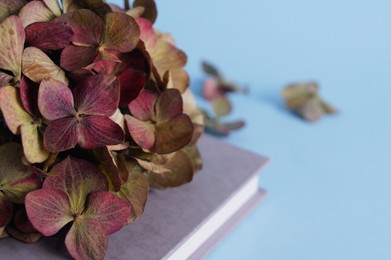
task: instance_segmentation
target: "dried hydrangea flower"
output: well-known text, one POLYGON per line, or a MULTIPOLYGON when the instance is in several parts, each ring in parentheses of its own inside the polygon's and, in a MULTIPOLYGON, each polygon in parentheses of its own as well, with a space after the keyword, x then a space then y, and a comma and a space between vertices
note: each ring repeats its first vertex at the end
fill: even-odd
POLYGON ((76 259, 103 259, 108 242, 108 236, 122 228, 125 225, 130 214, 130 207, 128 203, 122 199, 109 192, 107 183, 104 176, 95 165, 86 161, 77 159, 70 157, 69 157, 53 168, 61 173, 48 178, 44 181, 42 189, 29 193, 26 198, 26 208, 29 219, 36 229, 46 236, 50 236, 55 234, 67 224, 72 223, 71 228, 67 234, 65 240, 66 247, 71 255, 76 259))
POLYGON ((103 20, 93 12, 86 9, 82 9, 74 12, 67 24, 72 30, 74 34, 72 37, 72 44, 67 46, 63 51, 61 55, 61 67, 69 71, 73 71, 84 67, 92 63, 96 58, 101 59, 109 59, 119 61, 117 57, 109 51, 117 51, 121 53, 125 53, 134 49, 138 44, 140 32, 138 27, 134 19, 126 14, 118 13, 108 13, 103 20))
POLYGON ((129 104, 129 109, 132 115, 124 115, 130 134, 134 140, 141 148, 151 150, 160 154, 164 154, 174 152, 184 147, 191 141, 193 132, 193 125, 189 117, 183 113, 183 105, 181 96, 178 90, 174 89, 167 89, 158 96, 156 93, 144 89, 137 98, 129 104))
POLYGON ((116 112, 119 101, 119 86, 114 77, 98 75, 88 77, 77 86, 72 93, 71 89, 62 83, 51 79, 42 82, 39 89, 38 99, 39 109, 44 118, 50 121, 44 133, 44 144, 46 149, 51 152, 58 152, 67 150, 72 148, 79 144, 81 148, 87 149, 91 149, 108 145, 115 145, 124 142, 124 133, 121 127, 109 118, 116 112))
POLYGON ((315 121, 320 119, 322 115, 327 114, 335 114, 337 111, 332 106, 321 99, 318 93, 318 87, 317 83, 311 82, 307 83, 292 84, 283 89, 282 94, 286 102, 286 106, 290 109, 295 112, 299 115, 304 119, 308 121, 315 121))

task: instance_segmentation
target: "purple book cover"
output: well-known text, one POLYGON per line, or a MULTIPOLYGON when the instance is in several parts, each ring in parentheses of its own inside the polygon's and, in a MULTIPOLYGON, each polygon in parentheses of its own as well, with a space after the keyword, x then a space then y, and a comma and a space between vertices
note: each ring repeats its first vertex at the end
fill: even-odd
MULTIPOLYGON (((144 214, 139 220, 110 236, 108 249, 105 259, 160 259, 168 257, 171 252, 196 230, 237 191, 267 163, 267 159, 258 155, 240 149, 205 135, 201 140, 199 146, 204 162, 203 170, 195 176, 193 182, 178 188, 163 190, 151 190, 144 214)), ((43 239, 37 243, 29 245, 17 241, 11 238, 1 239, 0 244, 1 259, 10 259, 14 260, 25 259, 70 259, 62 242, 57 237, 43 239)), ((239 220, 241 216, 251 208, 262 196, 262 192, 258 192, 249 202, 211 237, 193 254, 192 258, 199 258, 216 243, 227 230, 239 220)))

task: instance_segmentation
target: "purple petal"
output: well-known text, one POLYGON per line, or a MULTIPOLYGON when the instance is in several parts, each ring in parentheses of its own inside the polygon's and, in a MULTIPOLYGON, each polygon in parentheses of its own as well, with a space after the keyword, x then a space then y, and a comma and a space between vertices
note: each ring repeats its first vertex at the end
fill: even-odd
POLYGON ((136 99, 140 92, 144 87, 146 83, 146 77, 144 73, 131 69, 125 69, 118 77, 118 79, 120 84, 121 90, 120 101, 119 106, 122 107, 126 107, 132 100, 136 99))
POLYGON ((86 116, 88 117, 83 117, 78 125, 78 142, 80 146, 85 149, 92 149, 109 145, 116 145, 124 142, 124 133, 121 127, 110 119, 104 116, 86 116))
POLYGON ((38 92, 39 88, 38 84, 37 84, 30 80, 26 77, 22 77, 22 78, 20 82, 20 93, 21 99, 23 106, 30 114, 31 115, 37 115, 39 114, 38 105, 38 92))
POLYGON ((69 21, 67 25, 71 27, 74 34, 72 38, 72 43, 76 45, 83 46, 92 46, 97 47, 101 42, 103 37, 104 27, 104 23, 102 19, 93 12, 85 9, 75 11, 72 17, 69 21))
POLYGON ((87 78, 78 84, 74 91, 75 101, 75 106, 79 114, 94 115, 99 115, 109 117, 114 114, 117 108, 119 103, 120 89, 118 82, 114 76, 100 75, 94 75, 87 78))
POLYGON ((75 115, 74 102, 72 93, 70 89, 64 84, 58 81, 51 79, 42 81, 39 88, 38 99, 39 109, 41 113, 46 119, 51 120, 55 120, 61 118, 75 115))
POLYGON ((68 71, 74 71, 82 68, 92 63, 96 57, 98 53, 96 48, 95 47, 91 47, 77 46, 71 44, 66 47, 65 48, 62 52, 61 55, 61 59, 60 63, 62 68, 68 71))
POLYGON ((44 145, 45 149, 53 153, 58 152, 65 151, 69 149, 74 148, 78 142, 77 127, 77 119, 74 117, 70 117, 66 118, 62 118, 52 122, 46 127, 44 134, 44 145))
POLYGON ((32 24, 25 28, 26 36, 26 42, 30 45, 41 49, 56 50, 64 48, 69 45, 73 33, 70 27, 60 23, 46 22, 39 22, 32 24))
POLYGON ((155 112, 154 114, 155 105, 157 98, 157 94, 148 90, 142 90, 137 98, 130 103, 128 107, 133 116, 143 121, 150 120, 154 117, 155 112))

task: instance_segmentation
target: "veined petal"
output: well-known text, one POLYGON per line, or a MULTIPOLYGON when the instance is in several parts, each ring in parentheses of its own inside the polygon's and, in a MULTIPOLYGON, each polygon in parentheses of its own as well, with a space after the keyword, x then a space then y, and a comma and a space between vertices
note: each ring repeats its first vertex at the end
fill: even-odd
POLYGON ((139 119, 144 121, 153 119, 155 115, 155 105, 157 98, 157 94, 151 91, 147 90, 142 90, 136 99, 131 102, 128 107, 133 116, 139 119))
POLYGON ((32 1, 28 3, 20 10, 19 15, 23 25, 23 27, 27 27, 27 26, 36 22, 45 22, 53 20, 55 16, 51 10, 41 1, 32 1))
POLYGON ((38 132, 38 125, 34 124, 25 124, 27 125, 22 125, 20 131, 21 131, 22 141, 25 156, 30 163, 40 163, 46 160, 49 155, 49 152, 44 149, 43 142, 38 132))
POLYGON ((44 52, 39 49, 35 47, 29 47, 24 50, 23 55, 23 74, 29 78, 36 83, 40 83, 42 80, 51 78, 59 81, 65 84, 68 84, 68 80, 65 75, 65 72, 52 61, 44 52))
POLYGON ((69 21, 67 25, 71 27, 74 34, 72 38, 72 43, 79 46, 92 46, 97 47, 101 42, 103 37, 104 29, 104 23, 102 19, 92 11, 86 9, 82 9, 74 12, 72 17, 69 21))
POLYGON ((29 193, 26 197, 26 210, 30 221, 37 230, 46 236, 51 236, 55 234, 69 222, 73 221, 73 214, 72 214, 68 197, 66 193, 60 190, 48 189, 41 189, 29 193))
POLYGON ((0 25, 0 68, 6 70, 11 71, 14 75, 16 79, 20 79, 21 75, 22 57, 25 39, 25 33, 21 22, 18 16, 11 16, 2 21, 0 25))
POLYGON ((80 82, 74 91, 75 101, 75 106, 79 114, 94 115, 100 115, 109 117, 114 114, 118 107, 119 100, 120 94, 120 87, 114 76, 109 76, 100 74, 91 76, 80 82))
POLYGON ((65 151, 75 147, 78 142, 77 129, 77 121, 76 117, 70 117, 66 118, 61 118, 54 121, 49 124, 46 128, 44 134, 44 146, 46 150, 53 153, 58 152, 65 151))
POLYGON ((121 127, 117 124, 107 117, 103 116, 86 116, 88 117, 83 117, 78 125, 78 142, 81 147, 85 149, 92 149, 109 145, 116 145, 124 142, 124 133, 121 127))
POLYGON ((136 47, 139 41, 140 37, 140 31, 136 21, 131 17, 127 15, 122 13, 113 12, 107 14, 105 18, 105 29, 102 46, 104 48, 113 50, 117 50, 124 53, 130 51, 136 47))
POLYGON ((42 81, 39 88, 38 99, 38 103, 39 109, 42 115, 47 119, 51 121, 70 116, 75 116, 76 112, 74 108, 74 102, 73 95, 70 89, 66 85, 61 82, 51 79, 42 81))
POLYGON ((183 103, 182 98, 180 92, 176 89, 167 89, 160 94, 156 103, 156 118, 160 121, 172 119, 182 113, 183 109, 183 103))
POLYGON ((134 70, 130 68, 123 71, 118 77, 119 82, 120 84, 121 92, 119 106, 122 107, 126 107, 132 100, 136 99, 140 92, 144 87, 146 83, 147 80, 145 74, 141 72, 134 70))
POLYGON ((20 9, 26 4, 26 1, 24 0, 0 0, 0 22, 7 17, 14 14, 17 14, 20 9))
POLYGON ((4 118, 8 127, 13 134, 19 134, 19 127, 24 124, 28 124, 32 122, 32 118, 24 109, 21 103, 19 94, 17 88, 9 86, 5 86, 7 87, 0 88, 0 107, 3 113, 4 118))
POLYGON ((64 48, 69 45, 73 33, 71 28, 61 23, 49 22, 37 22, 30 25, 25 28, 26 36, 26 41, 28 45, 36 47, 42 49, 54 50, 58 50, 64 48))
POLYGON ((69 45, 62 51, 61 56, 61 67, 68 71, 74 71, 80 69, 89 65, 94 61, 97 56, 98 52, 96 48, 95 47, 85 46, 77 46, 70 44, 72 45, 69 45))
POLYGON ((155 141, 156 130, 154 125, 152 123, 139 120, 134 117, 127 115, 125 115, 125 120, 126 120, 129 132, 132 138, 141 148, 150 150, 154 147, 155 141))
POLYGON ((61 16, 62 14, 62 13, 61 9, 57 0, 43 0, 43 1, 46 5, 53 13, 53 14, 57 16, 61 16))

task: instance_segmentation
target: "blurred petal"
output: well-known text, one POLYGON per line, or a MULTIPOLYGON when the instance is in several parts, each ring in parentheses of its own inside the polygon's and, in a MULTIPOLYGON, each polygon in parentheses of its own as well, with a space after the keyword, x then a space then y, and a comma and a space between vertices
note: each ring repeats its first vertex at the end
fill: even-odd
POLYGON ((74 108, 74 101, 72 93, 70 89, 64 84, 58 81, 51 79, 42 81, 39 88, 38 99, 39 109, 42 115, 47 119, 52 121, 58 119, 65 117, 71 116, 75 116, 76 112, 74 108))
POLYGON ((13 134, 19 134, 19 127, 24 124, 29 124, 32 120, 31 116, 26 112, 22 106, 17 88, 9 86, 5 86, 7 87, 0 88, 0 107, 4 117, 6 123, 8 127, 13 134))
POLYGON ((142 17, 148 20, 153 24, 156 20, 157 16, 157 9, 156 4, 154 0, 135 0, 133 4, 133 7, 143 7, 144 11, 141 17, 142 17))
POLYGON ((47 22, 52 20, 56 17, 55 16, 51 10, 41 1, 31 1, 24 6, 19 13, 19 16, 22 22, 23 26, 24 27, 28 27, 27 26, 36 22, 47 22))
POLYGON ((77 46, 70 44, 72 45, 69 45, 62 51, 61 56, 61 67, 68 71, 74 71, 82 68, 85 67, 93 62, 96 57, 98 53, 95 47, 91 47, 77 46))
POLYGON ((190 83, 190 79, 188 74, 184 69, 180 68, 176 68, 169 71, 169 77, 168 88, 174 88, 179 90, 181 92, 179 93, 184 93, 187 89, 190 83))
POLYGON ((26 41, 28 45, 36 47, 41 49, 56 50, 64 48, 69 45, 73 33, 70 27, 60 23, 46 22, 38 22, 28 26, 25 30, 26 34, 26 41))
POLYGON ((27 159, 30 163, 40 163, 44 161, 48 158, 49 154, 49 152, 44 149, 42 141, 38 131, 38 126, 35 124, 30 124, 28 125, 22 125, 20 130, 21 132, 23 148, 24 148, 24 153, 27 159))
POLYGON ((7 17, 14 14, 17 14, 22 7, 26 4, 26 1, 24 0, 0 0, 0 22, 7 17))
POLYGON ((74 117, 70 117, 66 118, 62 118, 54 121, 49 124, 46 128, 44 134, 44 145, 45 149, 52 153, 64 151, 68 150, 75 147, 78 142, 77 129, 76 127, 77 123, 77 119, 74 117))
POLYGON ((78 142, 81 147, 85 149, 92 149, 109 145, 116 145, 124 142, 124 133, 120 126, 107 117, 103 116, 86 116, 88 117, 83 117, 78 125, 78 142))
POLYGON ((97 47, 101 43, 103 35, 104 29, 104 23, 102 19, 93 12, 89 10, 83 9, 82 10, 78 10, 74 12, 72 17, 67 24, 67 25, 71 27, 74 34, 72 38, 72 43, 76 45, 85 46, 90 46, 97 47))
POLYGON ((212 107, 214 112, 217 117, 225 116, 231 113, 232 109, 231 105, 229 101, 226 97, 222 96, 222 97, 217 98, 212 101, 212 107))
POLYGON ((156 105, 156 117, 158 121, 168 120, 173 118, 182 113, 183 109, 183 103, 182 98, 180 92, 176 89, 168 89, 164 91, 163 91, 158 98, 156 105))
POLYGON ((190 143, 193 135, 193 125, 189 117, 184 114, 180 114, 173 119, 163 122, 159 122, 156 126, 156 140, 154 148, 154 151, 159 154, 166 154, 174 152, 179 150, 185 146, 190 143))
POLYGON ((23 55, 23 74, 29 78, 36 83, 40 83, 42 80, 50 78, 51 79, 57 80, 65 84, 68 84, 68 81, 63 70, 54 63, 44 52, 39 49, 35 47, 29 47, 24 50, 23 55))
POLYGON ((74 88, 75 106, 79 114, 96 115, 100 115, 109 117, 113 115, 117 109, 119 101, 120 93, 120 87, 114 76, 101 75, 88 76, 85 80, 81 81, 75 89, 74 88))
POLYGON ((154 125, 148 122, 141 121, 131 116, 127 115, 125 115, 125 120, 126 120, 129 132, 132 138, 141 148, 150 150, 154 147, 155 141, 155 134, 156 130, 154 125))
POLYGON ((112 12, 114 13, 108 13, 105 18, 106 25, 104 35, 103 42, 101 46, 104 48, 110 49, 117 50, 121 52, 129 52, 137 46, 140 36, 140 31, 138 26, 135 20, 131 17, 125 14, 112 12))
POLYGON ((21 71, 22 57, 25 39, 25 33, 21 22, 18 16, 11 16, 2 21, 0 25, 0 68, 6 70, 11 71, 14 75, 17 80, 21 78, 21 71))
POLYGON ((155 112, 155 105, 157 98, 157 94, 151 91, 147 90, 142 90, 136 99, 131 102, 128 107, 133 116, 137 118, 138 119, 146 121, 147 120, 151 120, 154 116, 155 112))

